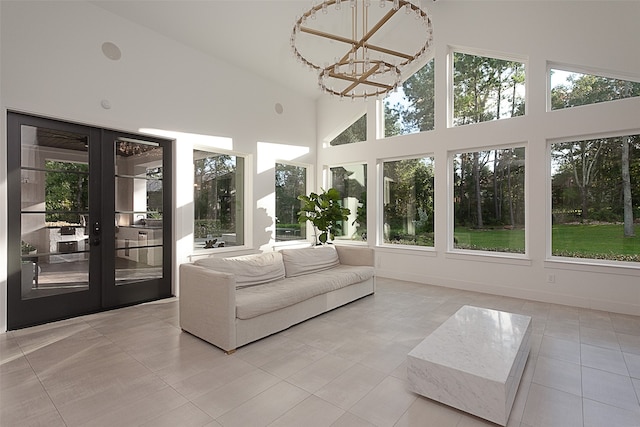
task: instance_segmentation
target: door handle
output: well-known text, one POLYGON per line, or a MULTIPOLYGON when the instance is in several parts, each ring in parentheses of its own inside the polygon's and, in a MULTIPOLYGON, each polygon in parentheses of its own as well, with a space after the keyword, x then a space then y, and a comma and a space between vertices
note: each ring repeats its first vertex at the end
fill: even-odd
POLYGON ((95 221, 92 226, 92 236, 89 242, 90 246, 97 246, 100 244, 101 226, 99 222, 100 221, 95 221))

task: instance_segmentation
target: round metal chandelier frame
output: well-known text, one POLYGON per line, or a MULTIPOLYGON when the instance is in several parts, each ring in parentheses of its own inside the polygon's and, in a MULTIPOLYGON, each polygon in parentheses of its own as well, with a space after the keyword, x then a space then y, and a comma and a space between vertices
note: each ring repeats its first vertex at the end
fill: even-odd
POLYGON ((433 35, 431 18, 421 7, 406 0, 326 0, 314 5, 297 19, 291 33, 290 44, 294 57, 303 65, 318 72, 318 86, 323 92, 340 97, 357 98, 381 97, 396 89, 402 80, 401 67, 405 67, 423 55, 431 46, 433 35), (415 51, 407 52, 372 42, 372 38, 395 16, 403 11, 407 18, 412 16, 424 25, 424 40, 415 51), (301 52, 299 37, 302 34, 309 35, 320 41, 325 41, 335 47, 344 45, 345 49, 332 59, 312 56, 301 52), (319 16, 330 15, 336 19, 347 19, 344 15, 351 14, 351 33, 350 37, 314 28, 313 23, 319 16), (374 1, 381 9, 391 4, 389 9, 375 24, 369 25, 369 9, 374 1))

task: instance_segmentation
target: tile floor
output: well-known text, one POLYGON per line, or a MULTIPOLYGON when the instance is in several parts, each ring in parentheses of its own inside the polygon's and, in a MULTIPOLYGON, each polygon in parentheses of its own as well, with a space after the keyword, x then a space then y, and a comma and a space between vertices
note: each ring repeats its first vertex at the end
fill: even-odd
POLYGON ((406 391, 405 359, 408 352, 461 306, 467 304, 530 315, 533 319, 533 345, 508 425, 521 427, 586 426, 640 426, 640 317, 611 313, 449 289, 379 278, 376 294, 239 349, 232 356, 180 330, 176 298, 0 334, 0 424, 4 426, 297 426, 410 426, 465 427, 494 425, 406 391))

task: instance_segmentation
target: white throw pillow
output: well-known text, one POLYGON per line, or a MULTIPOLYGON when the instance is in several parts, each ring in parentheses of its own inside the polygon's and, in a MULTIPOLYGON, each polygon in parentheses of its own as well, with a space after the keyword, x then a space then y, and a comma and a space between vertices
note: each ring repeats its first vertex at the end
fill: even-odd
POLYGON ((227 258, 212 257, 196 260, 194 264, 222 272, 234 274, 236 279, 236 288, 240 288, 257 285, 284 278, 285 276, 285 271, 282 254, 278 252, 269 252, 265 253, 227 258))
POLYGON ((333 246, 318 246, 318 247, 295 249, 284 249, 281 251, 283 258, 285 267, 286 277, 293 277, 320 271, 328 269, 339 265, 339 260, 337 252, 333 246))

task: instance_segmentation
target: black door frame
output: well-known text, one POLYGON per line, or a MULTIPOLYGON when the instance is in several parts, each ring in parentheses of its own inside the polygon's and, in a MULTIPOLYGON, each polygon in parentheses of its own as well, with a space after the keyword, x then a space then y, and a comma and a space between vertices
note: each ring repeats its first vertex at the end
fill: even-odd
POLYGON ((8 222, 7 239, 8 243, 7 260, 7 324, 9 330, 35 325, 138 303, 170 297, 172 286, 172 234, 173 174, 171 140, 123 132, 10 111, 7 114, 7 146, 8 222), (89 136, 89 195, 90 223, 89 232, 90 248, 89 289, 81 291, 24 300, 21 293, 21 257, 19 249, 21 237, 21 129, 22 125, 32 126, 85 134, 89 136), (162 278, 121 286, 115 286, 115 223, 112 218, 115 213, 114 159, 115 153, 112 137, 125 137, 158 143, 163 147, 163 255, 162 278), (92 226, 97 222, 99 231, 92 226), (96 245, 98 238, 101 244, 96 245))

